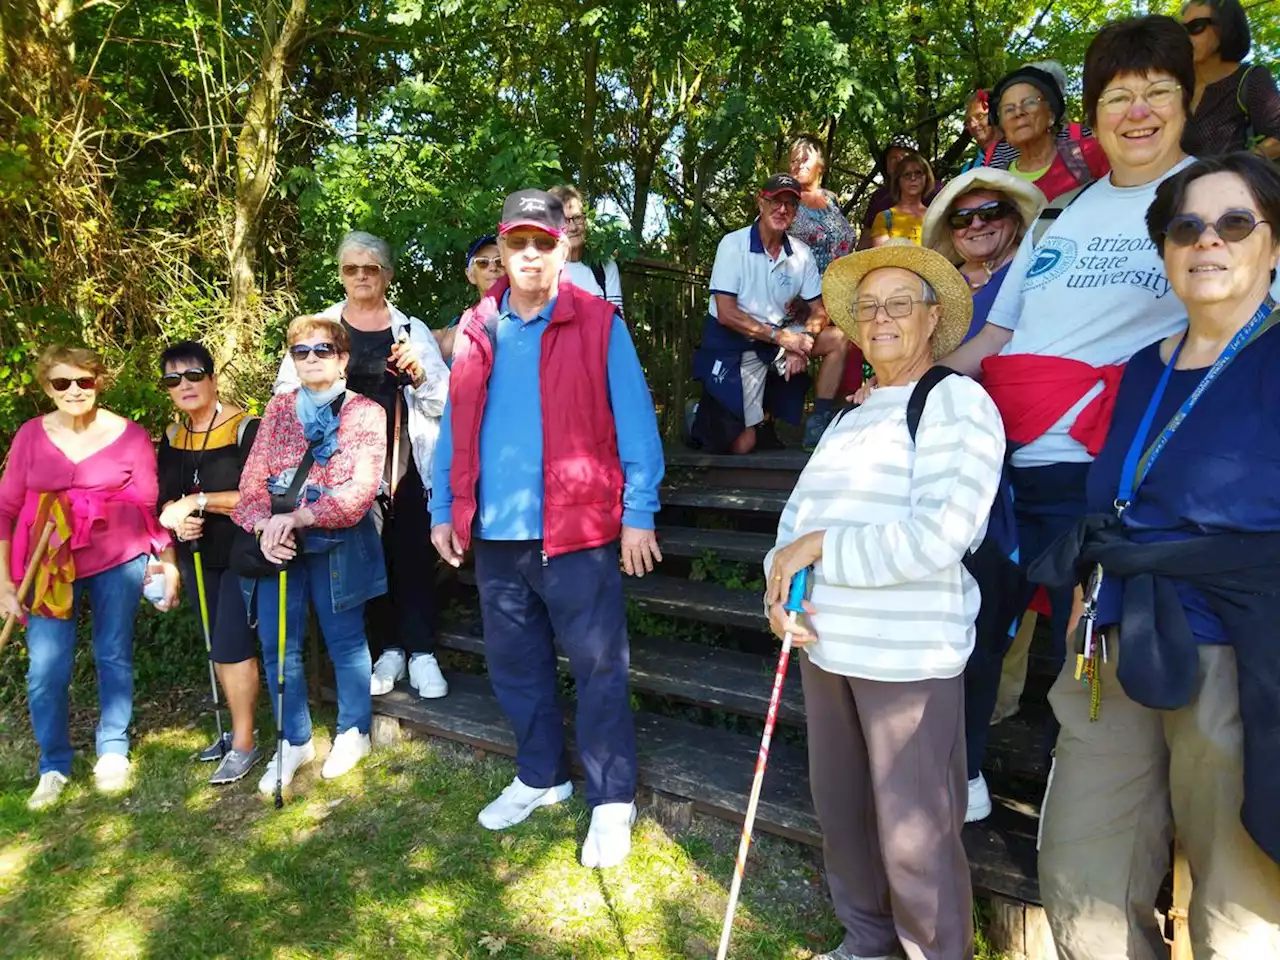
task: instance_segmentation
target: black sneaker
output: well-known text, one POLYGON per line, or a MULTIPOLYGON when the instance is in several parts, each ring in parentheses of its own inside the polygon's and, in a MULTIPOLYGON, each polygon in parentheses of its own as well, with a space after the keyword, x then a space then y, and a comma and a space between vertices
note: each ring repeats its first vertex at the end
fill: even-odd
POLYGON ((255 745, 250 751, 240 751, 231 748, 208 781, 212 785, 224 785, 234 783, 245 777, 249 772, 263 757, 261 749, 255 745))
POLYGON ((215 762, 220 761, 232 750, 232 734, 226 731, 221 739, 217 739, 213 743, 198 754, 196 758, 198 762, 215 762))

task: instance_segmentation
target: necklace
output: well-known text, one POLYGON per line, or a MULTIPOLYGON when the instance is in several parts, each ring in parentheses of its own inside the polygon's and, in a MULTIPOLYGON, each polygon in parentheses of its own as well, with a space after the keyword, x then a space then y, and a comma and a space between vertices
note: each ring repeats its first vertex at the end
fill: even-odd
POLYGON ((991 261, 986 261, 980 265, 987 275, 977 283, 968 273, 962 273, 971 290, 975 291, 980 289, 988 283, 992 277, 993 273, 991 266, 991 261))
MULTIPOLYGON (((203 443, 199 452, 191 451, 193 460, 192 481, 192 488, 191 493, 202 493, 200 473, 200 467, 207 449, 211 433, 217 424, 218 419, 222 412, 222 403, 216 402, 213 416, 207 429, 203 431, 204 435, 203 443)), ((189 436, 194 436, 195 432, 193 420, 189 418, 185 428, 189 436)))

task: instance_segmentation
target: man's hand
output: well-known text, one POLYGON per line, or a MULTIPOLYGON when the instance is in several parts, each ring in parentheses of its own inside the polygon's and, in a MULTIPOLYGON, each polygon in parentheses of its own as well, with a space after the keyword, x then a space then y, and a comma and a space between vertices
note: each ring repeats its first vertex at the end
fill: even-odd
POLYGON ((808 359, 801 355, 787 351, 785 354, 785 365, 784 379, 789 382, 792 376, 798 375, 806 371, 809 363, 808 359))
POLYGON ((463 559, 463 549, 451 523, 443 523, 432 526, 431 535, 431 542, 443 560, 447 563, 456 568, 460 566, 463 559))
POLYGON ((778 335, 777 344, 792 354, 798 354, 807 359, 811 353, 814 341, 806 335, 789 330, 781 330, 778 335))
POLYGON ((623 526, 620 547, 622 569, 626 574, 641 577, 646 573, 653 572, 654 564, 662 561, 662 556, 653 530, 623 526))
POLYGON ((417 357, 417 350, 410 341, 406 339, 393 345, 389 361, 400 371, 409 376, 415 388, 421 385, 425 378, 425 372, 417 357))

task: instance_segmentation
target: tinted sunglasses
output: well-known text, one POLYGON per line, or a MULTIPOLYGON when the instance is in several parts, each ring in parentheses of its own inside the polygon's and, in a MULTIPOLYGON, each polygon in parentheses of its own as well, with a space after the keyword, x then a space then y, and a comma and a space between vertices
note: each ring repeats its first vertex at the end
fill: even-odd
POLYGON ((502 267, 502 261, 500 257, 478 257, 473 258, 471 263, 482 269, 487 269, 491 266, 502 267))
POLYGON ((182 371, 164 374, 160 379, 161 385, 168 390, 178 387, 183 379, 190 383, 197 383, 203 381, 209 374, 201 368, 193 368, 182 371))
POLYGON ((342 275, 346 277, 354 277, 358 275, 362 275, 376 276, 380 274, 383 268, 380 264, 343 264, 341 268, 342 275))
POLYGON ((952 230, 959 230, 967 228, 972 225, 975 220, 981 220, 984 224, 988 224, 1009 218, 1017 212, 1011 203, 1003 200, 987 202, 973 208, 958 209, 951 212, 948 216, 948 223, 952 230))
POLYGON ((81 389, 87 391, 97 389, 97 377, 87 376, 89 377, 67 378, 52 378, 48 381, 50 386, 55 392, 62 393, 70 389, 73 383, 81 389))
POLYGON ((1200 17, 1184 22, 1183 25, 1189 35, 1199 35, 1215 23, 1213 17, 1200 17))
POLYGON ((1176 216, 1170 221, 1165 231, 1166 238, 1178 246, 1191 246, 1198 242, 1205 231, 1211 226, 1219 238, 1228 243, 1243 242, 1259 224, 1269 224, 1270 221, 1257 219, 1249 210, 1229 210, 1212 223, 1207 223, 1198 216, 1191 214, 1184 214, 1176 216))
POLYGON ((540 233, 532 236, 521 236, 517 237, 507 236, 503 238, 506 248, 514 253, 524 250, 531 242, 538 252, 549 253, 555 249, 559 241, 550 235, 540 233))
POLYGON ((290 347, 289 352, 295 361, 305 360, 314 352, 317 358, 324 360, 336 356, 339 352, 333 343, 322 342, 315 345, 297 344, 290 347))

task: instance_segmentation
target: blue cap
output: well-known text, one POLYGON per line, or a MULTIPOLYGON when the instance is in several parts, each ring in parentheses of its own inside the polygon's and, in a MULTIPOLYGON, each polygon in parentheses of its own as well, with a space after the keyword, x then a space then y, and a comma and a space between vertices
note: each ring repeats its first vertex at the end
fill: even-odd
POLYGON ((469 267, 477 253, 484 246, 497 244, 497 236, 493 234, 487 234, 473 241, 468 249, 466 257, 466 266, 469 267))

